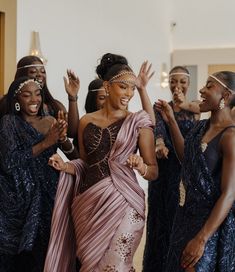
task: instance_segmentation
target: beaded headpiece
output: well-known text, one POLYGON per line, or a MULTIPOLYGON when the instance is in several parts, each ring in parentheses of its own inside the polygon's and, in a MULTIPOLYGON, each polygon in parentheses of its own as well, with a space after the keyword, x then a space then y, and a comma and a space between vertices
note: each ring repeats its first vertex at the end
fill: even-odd
POLYGON ((214 79, 221 85, 228 90, 232 92, 234 92, 234 90, 231 90, 228 86, 215 76, 214 75, 210 75, 208 76, 214 79))
POLYGON ((18 67, 17 70, 26 68, 35 67, 44 67, 44 65, 42 64, 29 64, 31 65, 27 65, 20 67, 18 67))
POLYGON ((172 72, 174 73, 170 73, 169 76, 170 77, 176 75, 184 75, 190 77, 190 74, 189 74, 185 72, 172 72))
POLYGON ((130 71, 124 71, 112 77, 109 81, 111 83, 122 83, 135 85, 136 83, 136 74, 135 76, 134 72, 130 71), (122 76, 124 76, 125 75, 130 75, 134 77, 134 79, 132 80, 118 79, 122 76))
POLYGON ((105 91, 105 88, 100 88, 98 89, 93 89, 89 90, 89 92, 102 91, 100 90, 105 91))
POLYGON ((21 83, 17 89, 15 91, 15 95, 20 94, 23 87, 29 83, 32 82, 36 83, 39 89, 41 90, 41 86, 39 82, 33 79, 29 79, 21 83))

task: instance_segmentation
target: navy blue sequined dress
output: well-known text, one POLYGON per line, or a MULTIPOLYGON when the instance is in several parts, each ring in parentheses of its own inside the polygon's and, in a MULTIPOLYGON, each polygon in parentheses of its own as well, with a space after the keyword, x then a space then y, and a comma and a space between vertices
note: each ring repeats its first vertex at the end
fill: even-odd
MULTIPOLYGON (((201 140, 208 126, 208 120, 201 120, 188 135, 185 140, 184 160, 182 166, 182 181, 186 192, 184 200, 179 207, 178 205, 175 219, 170 240, 170 248, 167 259, 165 272, 181 272, 185 271, 180 265, 180 258, 185 247, 190 240, 199 232, 209 216, 214 206, 220 195, 222 167, 222 156, 219 147, 219 141, 222 135, 225 130, 220 133, 209 142, 207 147, 204 153, 201 147, 201 140)), ((234 203, 226 218, 215 233, 211 237, 207 242, 205 248, 203 255, 195 267, 196 272, 235 272, 235 203, 234 203)))
MULTIPOLYGON (((148 192, 148 214, 147 221, 146 242, 144 254, 143 267, 143 272, 161 272, 165 270, 163 269, 169 247, 169 239, 179 198, 179 194, 178 190, 180 179, 181 166, 176 156, 168 127, 159 113, 155 110, 156 121, 155 138, 163 138, 166 146, 169 150, 168 159, 158 159, 159 175, 158 179, 149 183, 148 192)), ((179 126, 181 132, 184 138, 194 125, 196 121, 193 112, 182 110, 179 112, 174 112, 175 118, 179 126)), ((171 101, 170 104, 172 106, 171 101)))
POLYGON ((0 272, 25 271, 33 271, 38 272, 43 270, 44 261, 47 249, 50 231, 50 227, 53 205, 59 176, 58 172, 48 165, 48 160, 50 156, 56 152, 56 146, 47 149, 36 157, 32 157, 32 146, 43 140, 44 136, 36 130, 28 123, 17 116, 11 115, 5 115, 0 122, 0 272))

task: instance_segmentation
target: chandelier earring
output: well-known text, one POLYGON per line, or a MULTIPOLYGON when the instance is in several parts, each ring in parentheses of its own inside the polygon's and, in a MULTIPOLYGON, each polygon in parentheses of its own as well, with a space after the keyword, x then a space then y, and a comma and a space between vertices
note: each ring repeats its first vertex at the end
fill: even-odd
POLYGON ((220 101, 219 106, 220 111, 221 110, 224 109, 225 105, 225 101, 223 97, 220 101))
POLYGON ((15 109, 18 113, 20 110, 20 106, 19 102, 16 102, 15 105, 15 109))
POLYGON ((106 97, 110 96, 109 95, 109 92, 106 91, 106 97))

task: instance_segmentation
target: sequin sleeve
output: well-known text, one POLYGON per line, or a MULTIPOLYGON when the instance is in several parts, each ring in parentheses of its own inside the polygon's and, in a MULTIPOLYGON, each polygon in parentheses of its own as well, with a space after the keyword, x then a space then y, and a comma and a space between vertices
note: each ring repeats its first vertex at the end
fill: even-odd
POLYGON ((167 135, 167 133, 165 123, 160 113, 156 111, 155 107, 154 106, 154 110, 156 122, 155 131, 154 130, 155 134, 155 137, 156 139, 161 138, 165 139, 167 135))
POLYGON ((23 131, 20 127, 18 121, 14 116, 6 115, 1 119, 0 126, 0 160, 1 170, 7 173, 11 173, 13 169, 21 167, 27 164, 32 158, 32 143, 27 136, 27 132, 23 131))

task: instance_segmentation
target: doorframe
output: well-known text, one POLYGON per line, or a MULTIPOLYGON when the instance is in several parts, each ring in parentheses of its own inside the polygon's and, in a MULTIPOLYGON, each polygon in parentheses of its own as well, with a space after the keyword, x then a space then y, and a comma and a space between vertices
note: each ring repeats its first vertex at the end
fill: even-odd
POLYGON ((17 21, 17 0, 1 0, 0 5, 0 14, 1 12, 0 21, 0 67, 1 71, 0 72, 0 94, 6 93, 10 84, 13 80, 16 69, 16 43, 17 21))

